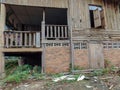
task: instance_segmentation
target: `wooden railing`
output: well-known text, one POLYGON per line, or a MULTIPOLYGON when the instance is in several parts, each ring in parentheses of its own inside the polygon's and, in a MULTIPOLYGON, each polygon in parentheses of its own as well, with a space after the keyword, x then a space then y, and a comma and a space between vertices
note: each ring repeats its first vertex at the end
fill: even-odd
POLYGON ((45 25, 45 38, 48 39, 68 39, 68 26, 66 25, 45 25))
POLYGON ((40 32, 28 31, 4 31, 4 47, 7 48, 12 48, 12 47, 16 48, 20 47, 18 48, 23 47, 29 47, 27 48, 34 47, 40 47, 40 40, 41 42, 40 38, 41 39, 40 35, 41 37, 40 32))

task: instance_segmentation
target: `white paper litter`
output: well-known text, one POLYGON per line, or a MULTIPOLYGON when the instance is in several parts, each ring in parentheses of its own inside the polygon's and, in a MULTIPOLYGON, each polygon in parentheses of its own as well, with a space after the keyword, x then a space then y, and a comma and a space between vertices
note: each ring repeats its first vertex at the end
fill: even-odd
POLYGON ((85 77, 83 74, 82 76, 80 75, 77 80, 78 81, 80 81, 84 79, 85 77))
POLYGON ((86 87, 90 89, 91 88, 93 88, 93 86, 86 85, 86 87))

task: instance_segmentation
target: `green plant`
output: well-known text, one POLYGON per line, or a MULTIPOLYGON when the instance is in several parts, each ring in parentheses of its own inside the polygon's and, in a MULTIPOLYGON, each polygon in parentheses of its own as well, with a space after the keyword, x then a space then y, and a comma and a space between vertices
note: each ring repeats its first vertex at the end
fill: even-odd
POLYGON ((25 71, 21 72, 15 73, 11 75, 10 75, 6 78, 5 78, 4 82, 14 82, 19 83, 23 80, 27 80, 29 75, 29 72, 25 71))
POLYGON ((13 69, 14 68, 9 69, 12 70, 11 74, 10 72, 8 76, 7 74, 7 76, 4 80, 5 84, 7 82, 13 82, 20 83, 21 81, 29 79, 29 77, 32 77, 34 79, 38 79, 36 80, 43 79, 44 78, 42 74, 40 73, 41 67, 37 66, 33 67, 30 65, 25 65, 21 66, 17 66, 13 69))
POLYGON ((105 68, 111 67, 111 61, 107 60, 106 58, 104 61, 105 65, 105 68))
POLYGON ((92 73, 93 76, 99 76, 103 75, 103 69, 99 70, 94 70, 92 73))
POLYGON ((85 68, 78 66, 74 66, 74 70, 83 70, 85 68))
POLYGON ((18 61, 16 60, 6 60, 5 63, 5 67, 6 75, 8 75, 12 73, 13 73, 13 72, 16 68, 18 65, 18 61))

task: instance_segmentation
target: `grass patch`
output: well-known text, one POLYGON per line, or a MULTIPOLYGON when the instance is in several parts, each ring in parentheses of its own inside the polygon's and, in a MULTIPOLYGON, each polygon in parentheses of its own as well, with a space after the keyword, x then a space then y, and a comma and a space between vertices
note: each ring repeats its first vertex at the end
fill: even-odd
POLYGON ((100 76, 113 73, 114 71, 115 73, 115 68, 116 67, 112 66, 111 67, 98 70, 94 70, 92 73, 93 76, 100 76))
POLYGON ((44 75, 41 75, 41 67, 37 66, 31 67, 33 66, 29 65, 18 66, 18 61, 16 60, 6 60, 5 64, 6 76, 2 81, 4 83, 19 83, 25 80, 32 79, 37 79, 35 80, 42 79, 44 78, 42 76, 44 75))

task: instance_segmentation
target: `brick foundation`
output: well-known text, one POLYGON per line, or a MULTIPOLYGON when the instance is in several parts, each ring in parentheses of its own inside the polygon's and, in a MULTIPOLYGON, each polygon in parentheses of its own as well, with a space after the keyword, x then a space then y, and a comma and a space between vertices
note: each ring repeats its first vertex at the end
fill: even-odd
POLYGON ((46 70, 45 68, 46 73, 56 73, 65 72, 69 71, 70 59, 70 47, 46 47, 45 54, 46 58, 45 56, 45 62, 46 70))
POLYGON ((110 62, 110 64, 115 66, 120 67, 120 49, 104 49, 104 56, 105 60, 111 61, 110 62))
POLYGON ((74 65, 79 67, 82 68, 86 68, 84 69, 89 68, 89 63, 88 54, 88 50, 87 49, 83 50, 76 49, 75 51, 74 49, 74 56, 75 60, 74 61, 74 65))

